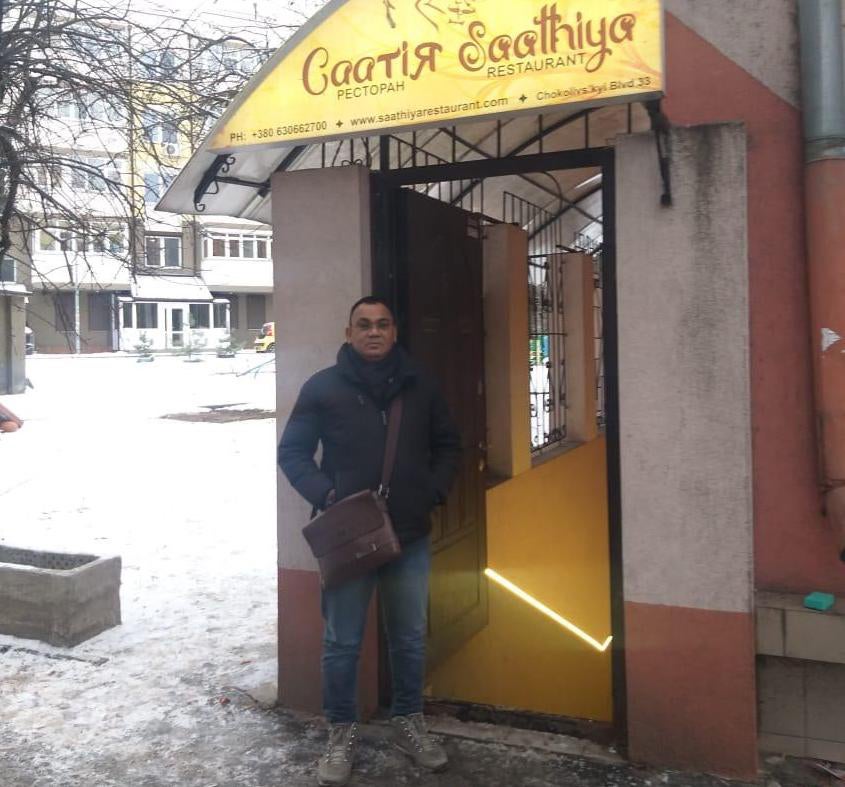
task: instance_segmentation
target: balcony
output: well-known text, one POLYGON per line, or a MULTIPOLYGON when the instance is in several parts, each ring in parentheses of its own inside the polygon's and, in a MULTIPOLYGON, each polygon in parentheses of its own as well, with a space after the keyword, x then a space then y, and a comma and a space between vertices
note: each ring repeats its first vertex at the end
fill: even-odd
POLYGON ((273 269, 272 260, 266 259, 205 258, 202 262, 201 272, 203 280, 210 289, 217 290, 243 292, 268 292, 272 290, 273 284, 273 269))

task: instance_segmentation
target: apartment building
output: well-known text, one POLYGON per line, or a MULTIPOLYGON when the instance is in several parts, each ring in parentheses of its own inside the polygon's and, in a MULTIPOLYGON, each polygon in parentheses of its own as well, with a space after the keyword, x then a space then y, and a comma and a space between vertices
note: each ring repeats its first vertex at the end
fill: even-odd
POLYGON ((186 34, 170 48, 152 48, 129 81, 130 87, 107 97, 81 94, 57 84, 49 115, 39 132, 52 153, 52 164, 38 173, 38 183, 66 208, 54 216, 43 199, 31 198, 27 210, 32 222, 21 228, 13 248, 4 260, 0 281, 25 293, 25 320, 39 353, 88 353, 137 350, 143 346, 156 351, 213 348, 222 343, 250 344, 272 312, 271 232, 265 224, 226 217, 184 217, 161 213, 154 208, 163 191, 189 157, 203 131, 202 121, 187 116, 173 84, 192 90, 199 70, 203 79, 215 74, 215 90, 235 89, 250 76, 279 41, 272 39, 273 25, 259 26, 255 19, 229 14, 215 18, 216 32, 197 40, 186 34), (248 41, 259 29, 265 38, 248 41))

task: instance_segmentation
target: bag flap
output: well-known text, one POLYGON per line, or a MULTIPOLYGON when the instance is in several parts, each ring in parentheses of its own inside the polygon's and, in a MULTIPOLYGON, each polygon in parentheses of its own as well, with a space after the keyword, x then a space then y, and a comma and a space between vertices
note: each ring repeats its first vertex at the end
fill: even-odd
POLYGON ((319 558, 362 536, 384 526, 386 513, 384 503, 375 493, 366 490, 344 498, 319 515, 303 528, 303 533, 310 546, 315 557, 319 558))

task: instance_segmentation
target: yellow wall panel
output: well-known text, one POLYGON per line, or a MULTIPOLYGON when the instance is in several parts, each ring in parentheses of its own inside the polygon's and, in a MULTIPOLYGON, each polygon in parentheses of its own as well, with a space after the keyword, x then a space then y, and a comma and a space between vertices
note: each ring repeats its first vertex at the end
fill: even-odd
MULTIPOLYGON (((566 452, 487 491, 488 566, 602 643, 611 634, 605 442, 603 437, 566 452)), ((490 582, 490 624, 428 678, 432 696, 607 721, 612 717, 610 649, 600 652, 497 584, 490 582)))

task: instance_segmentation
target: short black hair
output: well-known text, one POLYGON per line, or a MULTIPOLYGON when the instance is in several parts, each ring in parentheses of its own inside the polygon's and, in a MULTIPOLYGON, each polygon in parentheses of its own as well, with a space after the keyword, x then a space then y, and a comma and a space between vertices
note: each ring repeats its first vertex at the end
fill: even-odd
POLYGON ((383 305, 390 313, 393 322, 395 322, 395 316, 392 309, 385 299, 372 295, 371 295, 360 298, 351 306, 349 314, 349 322, 351 325, 353 312, 361 305, 383 305))

